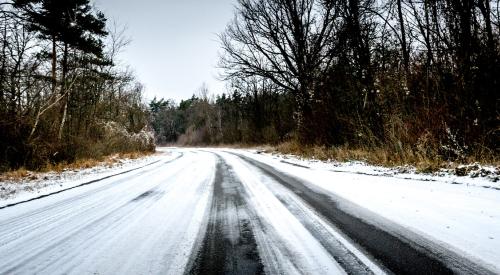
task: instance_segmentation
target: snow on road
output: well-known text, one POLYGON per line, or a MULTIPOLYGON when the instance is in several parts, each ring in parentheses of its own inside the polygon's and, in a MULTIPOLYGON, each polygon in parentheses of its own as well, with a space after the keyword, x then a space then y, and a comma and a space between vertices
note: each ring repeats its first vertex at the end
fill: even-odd
POLYGON ((173 159, 179 156, 178 152, 166 152, 164 148, 160 148, 157 154, 133 160, 131 159, 120 159, 118 163, 110 167, 102 165, 86 169, 76 170, 67 170, 60 173, 51 172, 43 173, 34 177, 34 179, 26 178, 21 180, 17 180, 1 182, 0 189, 0 208, 10 204, 13 204, 53 193, 107 177, 133 170, 136 170, 155 163, 161 160, 173 159))
MULTIPOLYGON (((353 224, 382 230, 381 238, 395 236, 406 241, 415 241, 424 248, 410 251, 431 265, 428 270, 449 270, 446 265, 454 261, 466 266, 477 273, 500 273, 500 257, 497 250, 500 245, 500 190, 389 177, 376 177, 348 172, 333 172, 329 169, 299 167, 272 157, 243 150, 163 148, 167 153, 133 171, 92 175, 95 182, 41 198, 0 209, 0 274, 164 274, 197 273, 338 274, 383 274, 390 268, 401 268, 368 246, 353 241, 357 235, 346 231, 342 220, 338 221, 331 213, 349 218, 355 215, 353 224), (289 178, 299 189, 284 184, 289 178), (436 250, 441 256, 426 256, 436 250), (264 171, 264 167, 272 167, 273 171, 264 171)), ((86 180, 62 184, 67 187, 77 186, 86 180)))
POLYGON ((31 274, 36 273, 51 274, 74 273, 122 274, 165 273, 177 274, 183 270, 197 237, 200 223, 204 219, 206 207, 210 194, 209 190, 213 175, 213 157, 208 154, 199 157, 182 158, 177 161, 168 163, 161 162, 131 175, 123 175, 94 184, 71 190, 40 200, 2 210, 0 216, 0 274, 31 274))
POLYGON ((274 274, 278 273, 293 274, 315 273, 318 274, 333 274, 331 273, 343 274, 342 270, 332 257, 325 249, 300 222, 272 193, 255 175, 238 160, 234 157, 226 154, 224 159, 231 164, 235 172, 241 179, 253 208, 259 215, 265 225, 265 229, 260 231, 256 234, 259 245, 267 249, 262 249, 261 255, 266 267, 270 268, 269 272, 274 274))
POLYGON ((348 167, 344 172, 330 171, 338 168, 324 163, 316 166, 309 164, 307 168, 284 162, 282 158, 236 150, 225 150, 243 154, 270 165, 279 170, 347 199, 388 219, 406 227, 417 233, 432 239, 473 258, 487 263, 489 267, 500 273, 500 254, 498 250, 500 246, 500 190, 482 187, 496 184, 492 182, 488 185, 482 178, 468 178, 458 179, 454 176, 438 177, 412 175, 386 176, 373 176, 368 174, 366 170, 374 171, 373 167, 360 166, 348 167), (451 184, 462 181, 469 184, 451 184))

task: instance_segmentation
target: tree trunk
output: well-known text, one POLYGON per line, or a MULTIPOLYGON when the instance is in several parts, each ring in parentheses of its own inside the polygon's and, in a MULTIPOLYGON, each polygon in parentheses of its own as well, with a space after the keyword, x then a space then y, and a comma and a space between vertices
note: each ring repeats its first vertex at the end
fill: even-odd
MULTIPOLYGON (((58 139, 61 140, 62 138, 63 131, 65 123, 67 118, 68 100, 65 100, 64 107, 63 106, 63 111, 61 123, 59 128, 58 139)), ((69 98, 69 92, 66 97, 69 98)))
POLYGON ((57 78, 56 80, 57 75, 56 71, 57 67, 57 57, 56 40, 56 36, 54 35, 52 35, 52 66, 51 70, 52 76, 51 74, 52 82, 52 93, 55 95, 57 87, 57 78))
POLYGON ((483 0, 479 1, 479 7, 484 18, 487 37, 487 42, 488 50, 489 52, 493 52, 496 50, 494 37, 493 35, 491 17, 491 12, 490 1, 488 0, 483 0))
POLYGON ((300 91, 297 97, 296 95, 297 107, 297 125, 298 139, 301 144, 312 144, 315 142, 313 132, 312 121, 313 123, 312 112, 311 99, 309 95, 308 89, 304 84, 304 88, 300 88, 300 91))
POLYGON ((4 27, 2 31, 3 42, 2 47, 2 57, 1 55, 2 64, 0 68, 0 111, 4 111, 5 102, 4 96, 6 69, 6 62, 7 58, 6 51, 8 46, 7 33, 7 24, 4 23, 4 27))
POLYGON ((63 60, 62 69, 61 90, 60 92, 62 96, 63 94, 64 96, 63 101, 62 116, 58 134, 58 139, 61 140, 62 138, 65 122, 66 124, 68 106, 70 93, 68 92, 65 96, 66 90, 66 82, 67 70, 68 48, 68 44, 66 43, 65 42, 64 47, 63 60))
POLYGON ((399 21, 401 34, 401 44, 403 59, 404 67, 407 78, 409 75, 409 55, 407 46, 405 29, 403 13, 402 12, 402 0, 397 0, 397 5, 399 21))
POLYGON ((68 44, 66 43, 64 43, 64 48, 63 57, 62 68, 61 87, 61 94, 63 94, 65 93, 66 85, 66 80, 68 69, 68 44))
POLYGON ((218 128, 219 134, 219 142, 223 142, 224 134, 223 136, 222 125, 222 115, 221 108, 219 105, 218 110, 218 126, 219 130, 218 128))

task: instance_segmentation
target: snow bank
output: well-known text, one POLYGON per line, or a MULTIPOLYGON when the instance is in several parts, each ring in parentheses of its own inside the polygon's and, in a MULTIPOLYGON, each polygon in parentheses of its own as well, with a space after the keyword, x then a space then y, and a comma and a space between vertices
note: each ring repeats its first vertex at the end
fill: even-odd
POLYGON ((500 190, 500 167, 486 166, 476 163, 468 165, 461 165, 454 169, 442 169, 434 173, 419 173, 415 167, 411 166, 402 166, 391 168, 371 165, 358 161, 341 162, 333 161, 321 161, 313 159, 304 159, 293 155, 273 154, 263 153, 257 150, 245 150, 248 152, 268 157, 286 164, 312 169, 372 176, 390 177, 409 180, 426 181, 459 185, 463 185, 488 188, 500 190))

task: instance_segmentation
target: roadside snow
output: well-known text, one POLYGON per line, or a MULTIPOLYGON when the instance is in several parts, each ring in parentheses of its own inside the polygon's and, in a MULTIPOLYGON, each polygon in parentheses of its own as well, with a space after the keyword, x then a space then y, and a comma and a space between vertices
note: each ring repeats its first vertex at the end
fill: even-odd
POLYGON ((264 154, 254 151, 228 149, 228 151, 246 155, 320 188, 340 196, 432 240, 438 241, 461 254, 484 262, 493 269, 500 272, 500 254, 497 250, 500 246, 500 184, 487 177, 460 177, 446 173, 435 175, 422 175, 410 170, 405 173, 355 162, 347 163, 336 163, 302 160, 288 156, 264 154))
POLYGON ((136 159, 121 159, 116 163, 111 166, 105 165, 101 165, 86 169, 67 170, 60 173, 52 172, 31 174, 26 178, 19 181, 0 181, 0 207, 34 198, 77 186, 85 183, 91 181, 121 173, 158 162, 161 158, 163 160, 167 154, 169 159, 175 157, 179 154, 167 152, 164 148, 157 150, 157 154, 136 159))
POLYGON ((351 173, 355 174, 373 176, 391 177, 401 179, 437 182, 442 183, 472 186, 495 189, 500 190, 500 167, 484 166, 476 163, 468 165, 463 165, 459 166, 455 169, 443 169, 434 173, 419 173, 413 166, 403 166, 391 168, 371 165, 358 161, 341 162, 333 161, 321 161, 313 159, 305 159, 292 155, 275 154, 263 153, 257 150, 245 150, 253 153, 275 159, 283 163, 300 167, 318 170, 325 170, 333 172, 351 173))

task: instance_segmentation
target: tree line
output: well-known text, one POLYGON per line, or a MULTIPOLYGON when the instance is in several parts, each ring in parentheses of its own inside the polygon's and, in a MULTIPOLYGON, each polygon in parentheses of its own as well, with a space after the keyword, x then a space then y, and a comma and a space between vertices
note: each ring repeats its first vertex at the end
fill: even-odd
POLYGON ((154 143, 151 134, 147 131, 148 119, 147 109, 142 100, 142 87, 127 67, 118 65, 117 56, 129 42, 121 28, 108 23, 104 14, 93 7, 89 0, 15 0, 0 2, 0 171, 24 166, 35 170, 47 164, 73 160, 84 157, 98 157, 115 152, 154 149, 154 143))
POLYGON ((500 13, 499 0, 238 0, 234 19, 220 36, 223 53, 220 64, 230 88, 215 98, 196 96, 177 105, 169 103, 159 108, 168 111, 153 113, 153 124, 163 141, 179 141, 192 144, 233 143, 276 143, 292 140, 304 145, 343 146, 368 149, 383 148, 392 154, 403 158, 409 154, 417 154, 427 158, 462 159, 467 157, 498 156, 500 140, 499 114, 500 74, 500 13), (171 124, 159 126, 168 120, 171 124))

